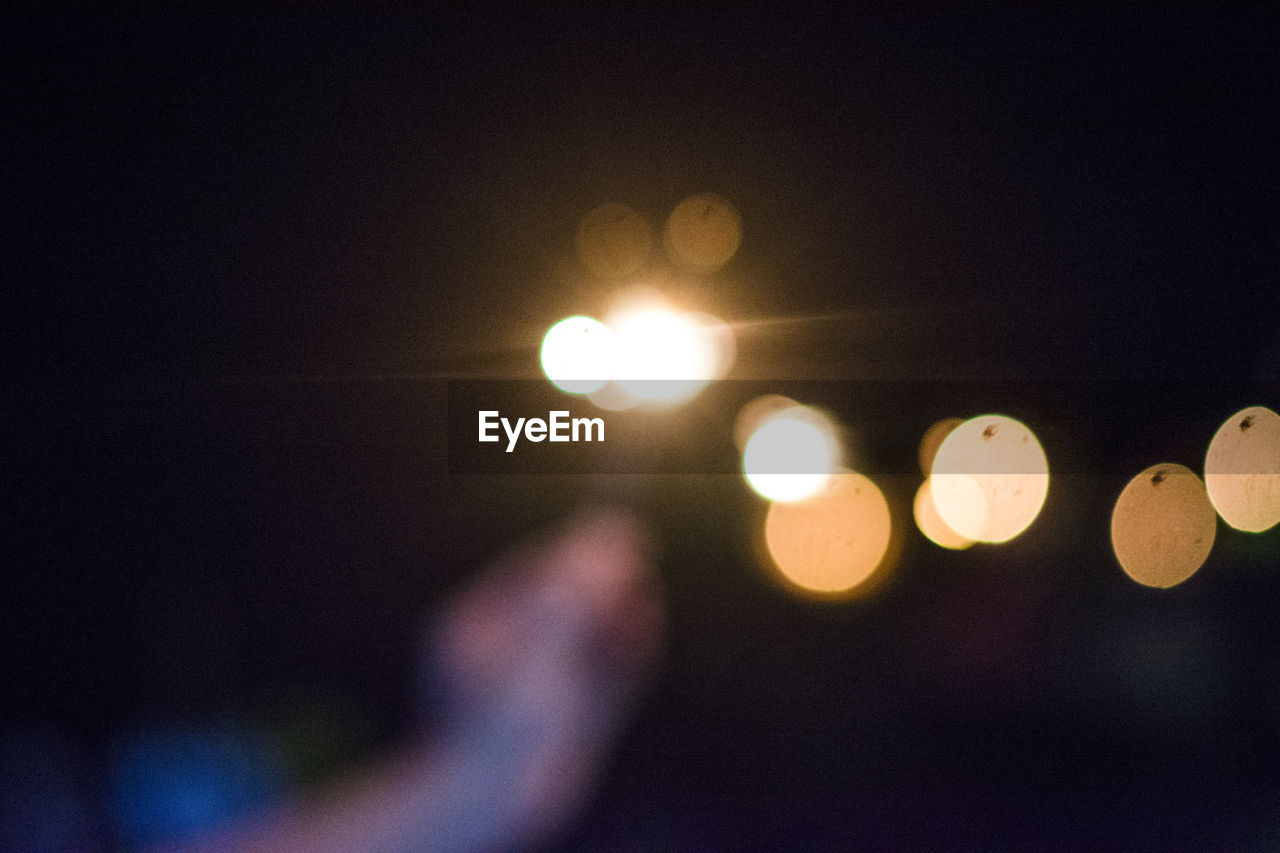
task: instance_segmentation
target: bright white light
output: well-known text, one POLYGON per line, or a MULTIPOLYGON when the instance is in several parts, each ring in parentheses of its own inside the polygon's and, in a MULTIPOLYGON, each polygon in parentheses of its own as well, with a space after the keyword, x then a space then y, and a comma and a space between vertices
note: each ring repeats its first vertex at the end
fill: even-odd
POLYGON ((550 328, 543 339, 540 356, 543 369, 548 379, 560 389, 569 393, 586 394, 601 388, 614 374, 616 358, 615 334, 600 321, 584 316, 573 316, 560 321, 550 328))
POLYGON ((802 500, 819 492, 839 467, 839 446, 830 423, 820 413, 805 407, 796 407, 776 414, 762 423, 747 442, 743 455, 743 471, 750 485, 760 496, 772 501, 786 502, 802 500))
POLYGON ((688 316, 663 309, 648 309, 621 316, 615 323, 616 369, 617 383, 630 395, 648 401, 676 402, 692 397, 715 377, 720 359, 715 339, 711 331, 688 316))

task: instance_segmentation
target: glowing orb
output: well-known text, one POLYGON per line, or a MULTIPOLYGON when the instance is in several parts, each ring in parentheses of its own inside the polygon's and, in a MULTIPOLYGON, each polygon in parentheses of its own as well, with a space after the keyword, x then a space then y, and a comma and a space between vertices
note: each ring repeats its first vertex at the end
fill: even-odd
POLYGON ((1233 528, 1250 532, 1263 532, 1280 522, 1280 415, 1265 406, 1254 406, 1239 411, 1221 425, 1210 443, 1205 462, 1205 481, 1209 497, 1218 514, 1233 528))
POLYGON ((798 501, 816 494, 827 484, 839 466, 840 451, 833 426, 821 413, 807 407, 793 407, 777 414, 762 423, 747 442, 743 452, 743 471, 750 486, 761 496, 772 501, 783 502, 798 501))
POLYGON ((601 388, 613 376, 615 357, 615 336, 608 327, 596 320, 583 316, 573 316, 557 322, 547 332, 541 345, 540 359, 546 377, 560 389, 569 393, 586 394, 601 388))
POLYGON ((666 224, 665 245, 672 261, 682 266, 704 272, 714 271, 725 265, 735 254, 740 244, 742 232, 740 216, 732 204, 722 197, 711 193, 703 193, 683 200, 671 213, 666 224))
POLYGON ((1111 536, 1113 548, 1120 565, 1133 580, 1148 586, 1165 588, 1177 585, 1195 573, 1207 559, 1215 538, 1216 518, 1204 484, 1191 470, 1181 465, 1166 463, 1148 468, 1128 483, 1117 500, 1111 519, 1111 536))
POLYGON ((842 469, 827 480, 818 493, 803 501, 791 503, 774 503, 769 507, 765 522, 765 539, 769 555, 784 578, 802 590, 826 594, 842 593, 866 581, 883 561, 890 542, 891 522, 888 505, 879 488, 865 476, 842 469))
POLYGON ((648 309, 625 315, 615 321, 616 364, 615 374, 622 389, 633 396, 646 401, 676 402, 692 397, 715 377, 719 357, 714 340, 705 328, 686 315, 663 309, 648 309))
POLYGON ((621 278, 636 272, 643 265, 649 254, 652 238, 649 226, 642 216, 625 204, 609 203, 592 209, 580 221, 574 238, 579 261, 593 274, 608 278, 621 278))
POLYGON ((741 408, 735 418, 733 433, 735 445, 740 452, 744 450, 751 437, 760 425, 773 416, 785 410, 797 407, 798 403, 790 398, 775 394, 767 394, 753 399, 741 408))
POLYGON ((1006 542, 1023 532, 1038 515, 1047 495, 1049 477, 1047 460, 1039 442, 1029 428, 1017 420, 1002 415, 984 415, 969 420, 957 427, 944 439, 935 456, 931 470, 932 492, 938 513, 947 526, 963 537, 982 542, 1006 542))
MULTIPOLYGON (((927 478, 917 490, 913 505, 913 514, 917 525, 923 535, 941 547, 953 550, 963 550, 973 545, 974 541, 961 535, 948 526, 942 519, 937 510, 932 493, 931 480, 927 478)), ((978 501, 975 505, 985 516, 985 507, 979 490, 977 495, 978 501)), ((979 518, 974 521, 979 526, 985 523, 985 519, 979 518)))

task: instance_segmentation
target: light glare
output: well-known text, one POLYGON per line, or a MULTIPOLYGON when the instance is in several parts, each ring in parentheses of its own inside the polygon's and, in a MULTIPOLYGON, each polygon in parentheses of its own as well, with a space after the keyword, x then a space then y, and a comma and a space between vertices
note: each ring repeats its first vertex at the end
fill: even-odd
POLYGON ((601 322, 585 316, 573 316, 557 322, 546 333, 541 346, 540 359, 545 374, 550 381, 563 391, 576 394, 586 394, 603 387, 613 374, 616 354, 615 336, 611 330, 601 322))
POLYGON ((677 402, 692 397, 715 377, 718 360, 715 344, 704 329, 687 316, 663 309, 649 309, 622 316, 615 326, 617 383, 628 393, 645 401, 677 402))

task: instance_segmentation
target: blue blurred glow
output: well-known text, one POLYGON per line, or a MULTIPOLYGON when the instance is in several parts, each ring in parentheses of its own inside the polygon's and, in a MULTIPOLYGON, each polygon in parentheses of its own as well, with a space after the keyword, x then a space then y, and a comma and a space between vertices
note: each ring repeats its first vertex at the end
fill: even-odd
POLYGON ((228 726, 186 724, 148 727, 118 741, 112 751, 110 773, 112 821, 120 842, 133 848, 190 838, 271 803, 281 790, 284 775, 280 764, 263 740, 228 726))

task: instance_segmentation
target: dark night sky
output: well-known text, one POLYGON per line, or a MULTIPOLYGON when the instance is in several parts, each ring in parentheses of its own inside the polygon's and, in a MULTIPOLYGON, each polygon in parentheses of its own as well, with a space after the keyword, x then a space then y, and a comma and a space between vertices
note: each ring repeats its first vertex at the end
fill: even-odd
MULTIPOLYGON (((1040 523, 1010 547, 944 555, 907 530, 899 572, 866 601, 826 607, 789 599, 753 567, 749 533, 756 508, 745 489, 714 476, 668 487, 655 515, 664 534, 673 635, 667 667, 574 843, 589 848, 632 835, 683 850, 741 846, 748 838, 915 848, 1002 838, 1016 846, 1251 848, 1280 840, 1280 689, 1276 531, 1250 540, 1226 534, 1200 576, 1169 594, 1139 589, 1120 574, 1105 542, 1110 501, 1128 476, 1167 457, 1195 467, 1217 422, 1248 403, 1235 388, 1277 365, 1279 14, 1241 8, 1219 11, 901 13, 848 16, 732 10, 701 13, 497 10, 416 17, 395 13, 12 16, 1 29, 5 239, 2 616, 7 725, 50 723, 93 745, 149 716, 234 710, 252 719, 284 684, 344 698, 386 739, 408 720, 411 643, 422 612, 504 540, 524 534, 573 506, 578 484, 449 476, 442 461, 445 378, 533 375, 536 340, 555 318, 604 306, 570 257, 575 221, 598 202, 626 201, 656 223, 685 195, 712 189, 740 207, 745 235, 741 254, 699 296, 726 320, 825 316, 739 339, 741 376, 1098 383, 1110 410, 1080 398, 1054 416, 1073 425, 1068 465, 1096 476, 1052 494, 1040 523), (1155 379, 1188 395, 1172 422, 1121 392, 1155 379), (1119 420, 1148 426, 1099 446, 1090 427, 1119 420)), ((818 401, 855 425, 862 413, 840 398, 818 401)), ((915 482, 885 486, 902 503, 915 482)))

